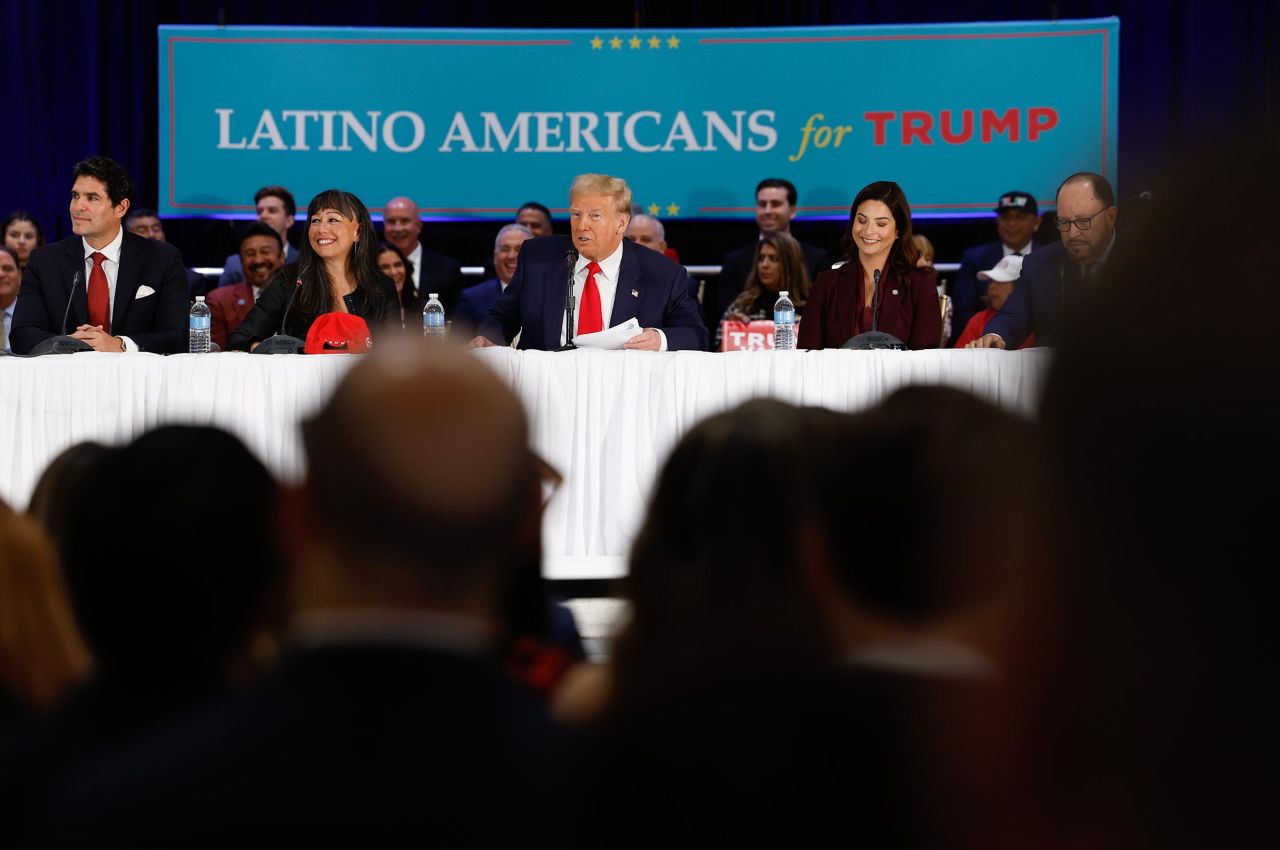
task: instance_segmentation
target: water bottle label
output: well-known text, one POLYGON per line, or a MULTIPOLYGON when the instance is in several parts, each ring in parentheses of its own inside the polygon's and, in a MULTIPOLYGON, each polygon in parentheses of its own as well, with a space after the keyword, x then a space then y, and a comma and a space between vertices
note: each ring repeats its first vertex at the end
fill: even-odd
POLYGON ((774 320, 775 324, 794 324, 795 319, 795 315, 794 311, 782 310, 775 310, 774 315, 774 320))
POLYGON ((445 317, 442 311, 441 313, 425 313, 423 321, 424 328, 445 328, 445 317))
POLYGON ((191 316, 189 319, 189 329, 195 331, 203 331, 211 329, 211 317, 207 316, 191 316))

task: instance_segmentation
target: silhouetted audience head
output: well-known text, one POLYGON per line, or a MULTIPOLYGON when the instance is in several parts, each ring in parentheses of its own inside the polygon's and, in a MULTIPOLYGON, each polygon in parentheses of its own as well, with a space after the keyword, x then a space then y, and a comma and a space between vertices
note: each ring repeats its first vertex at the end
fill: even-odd
MULTIPOLYGON (((13 512, 0 502, 0 691, 6 692, 27 710, 48 710, 59 700, 67 688, 87 672, 89 656, 74 623, 60 567, 49 538, 33 519, 13 512)), ((0 694, 0 726, 12 718, 5 716, 0 694)))
POLYGON ((272 522, 277 488, 267 469, 235 436, 210 427, 163 426, 141 436, 128 445, 108 450, 83 474, 71 493, 66 519, 65 570, 78 621, 104 675, 153 680, 156 685, 173 678, 216 679, 246 640, 280 575, 272 522))
POLYGON ((1054 361, 1041 412, 1051 470, 1045 489, 1056 496, 1053 533, 1043 551, 1057 568, 1034 606, 1028 606, 1027 655, 1020 679, 1024 736, 1017 743, 1022 763, 1019 810, 1039 813, 1031 835, 1013 836, 1008 845, 1030 846, 1069 835, 1075 846, 1146 848, 1264 846, 1275 842, 1275 721, 1280 707, 1270 680, 1277 638, 1274 504, 1269 497, 1280 474, 1280 458, 1270 415, 1280 401, 1280 355, 1275 345, 1274 273, 1231 274, 1229 287, 1212 287, 1212 297, 1244 308, 1188 315, 1188 305, 1205 303, 1206 280, 1187 271, 1187 225, 1205 218, 1204 201, 1225 186, 1247 186, 1260 198, 1280 187, 1273 147, 1242 148, 1233 141, 1231 149, 1205 151, 1175 172, 1139 231, 1119 239, 1095 298, 1079 309, 1054 361))
POLYGON ((107 447, 97 442, 83 442, 69 446, 49 462, 37 481, 29 501, 27 512, 39 521, 54 543, 60 554, 66 549, 68 532, 66 522, 72 496, 80 486, 84 486, 93 467, 108 451, 107 447))
POLYGON ((806 449, 814 455, 823 535, 839 591, 866 613, 902 624, 922 624, 1004 593, 1020 572, 1028 571, 1039 534, 1039 515, 1034 504, 1040 480, 1033 428, 1028 421, 955 388, 914 384, 896 391, 878 406, 856 415, 826 420, 834 428, 806 449), (965 497, 996 468, 1002 487, 988 498, 965 497))
POLYGON ((353 368, 322 410, 302 428, 309 469, 304 491, 307 559, 314 568, 331 570, 333 581, 347 584, 352 592, 384 601, 397 598, 404 604, 475 607, 477 616, 492 615, 496 583, 514 565, 540 549, 541 484, 529 447, 525 414, 516 396, 492 371, 461 351, 433 350, 428 358, 413 339, 398 339, 385 356, 371 355, 353 368))
POLYGON ((626 589, 633 610, 614 647, 619 703, 635 698, 653 699, 668 688, 675 693, 697 679, 764 667, 803 667, 825 657, 826 638, 807 593, 798 564, 803 554, 801 541, 816 512, 807 447, 817 432, 814 422, 839 414, 761 399, 704 420, 688 432, 667 458, 650 498, 648 513, 633 545, 626 589))

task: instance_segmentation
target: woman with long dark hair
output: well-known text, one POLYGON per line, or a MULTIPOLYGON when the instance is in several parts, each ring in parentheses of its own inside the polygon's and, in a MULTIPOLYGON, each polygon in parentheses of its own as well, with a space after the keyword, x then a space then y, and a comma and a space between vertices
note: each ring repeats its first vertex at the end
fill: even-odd
POLYGON ((400 307, 393 282, 378 269, 378 240, 367 208, 354 194, 331 188, 316 195, 308 209, 308 233, 300 248, 298 263, 284 266, 268 285, 250 313, 228 340, 229 349, 252 350, 259 342, 279 332, 304 340, 316 317, 329 312, 353 313, 365 320, 375 338, 380 327, 389 324, 399 327, 400 307))
POLYGON ((809 300, 807 312, 799 330, 798 347, 804 349, 836 348, 857 334, 875 329, 899 338, 910 349, 938 348, 941 337, 941 311, 933 271, 917 267, 918 249, 913 243, 910 207, 900 185, 891 181, 877 181, 861 189, 851 206, 849 226, 844 237, 846 251, 843 263, 817 276, 809 300), (874 281, 879 272, 878 292, 874 281))
POLYGON ((748 277, 742 293, 729 305, 716 329, 715 349, 720 350, 722 346, 721 334, 724 320, 746 322, 773 318, 773 307, 782 291, 788 292, 798 315, 802 314, 809 295, 810 283, 803 252, 798 241, 788 234, 776 231, 762 233, 756 249, 752 270, 748 277))
POLYGON ((416 301, 412 287, 404 287, 405 280, 413 278, 414 265, 396 245, 383 240, 378 246, 377 260, 379 268, 393 283, 397 291, 400 305, 400 318, 402 323, 412 307, 416 306, 416 301))

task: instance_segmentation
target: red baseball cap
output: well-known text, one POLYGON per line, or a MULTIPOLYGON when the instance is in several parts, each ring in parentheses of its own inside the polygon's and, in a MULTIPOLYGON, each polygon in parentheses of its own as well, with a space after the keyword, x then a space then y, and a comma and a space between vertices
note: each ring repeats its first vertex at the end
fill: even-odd
POLYGON ((343 353, 367 353, 372 347, 371 335, 367 324, 363 318, 350 313, 330 312, 318 316, 308 331, 304 350, 306 354, 343 353))

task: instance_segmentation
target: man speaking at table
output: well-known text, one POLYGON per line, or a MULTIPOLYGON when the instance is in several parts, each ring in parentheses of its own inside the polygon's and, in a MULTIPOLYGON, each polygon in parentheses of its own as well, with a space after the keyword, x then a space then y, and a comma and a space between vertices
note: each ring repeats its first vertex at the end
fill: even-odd
POLYGON ((623 238, 630 219, 632 194, 624 180, 600 174, 583 174, 576 177, 570 189, 570 236, 549 236, 526 240, 522 246, 515 274, 470 343, 472 347, 507 344, 519 332, 521 349, 557 350, 565 341, 564 320, 565 290, 570 268, 573 272, 573 292, 576 298, 575 334, 579 336, 614 327, 634 317, 643 329, 624 343, 626 349, 655 351, 707 349, 707 332, 694 301, 688 296, 688 275, 683 267, 660 254, 623 238))
POLYGON ((16 307, 11 335, 14 353, 27 354, 42 340, 68 333, 100 352, 139 351, 172 353, 184 350, 186 320, 189 307, 187 281, 180 253, 173 246, 124 231, 122 221, 130 206, 134 184, 123 167, 107 157, 94 156, 76 164, 69 208, 74 236, 33 251, 25 271, 16 307))

